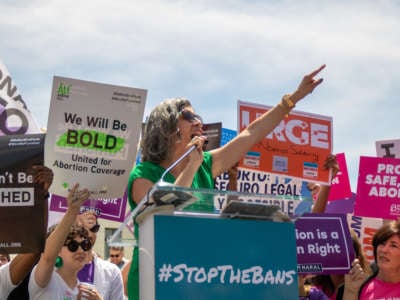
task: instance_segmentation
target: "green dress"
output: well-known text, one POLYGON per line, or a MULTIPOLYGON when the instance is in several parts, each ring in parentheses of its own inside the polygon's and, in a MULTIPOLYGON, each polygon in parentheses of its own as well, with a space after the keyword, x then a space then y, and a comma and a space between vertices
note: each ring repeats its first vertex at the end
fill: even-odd
MULTIPOLYGON (((130 206, 132 210, 137 206, 131 196, 131 191, 134 180, 138 178, 144 178, 156 183, 161 177, 165 170, 164 168, 154 163, 146 161, 147 162, 142 162, 135 166, 131 171, 128 183, 128 198, 130 206)), ((191 187, 194 188, 203 188, 214 189, 214 180, 212 177, 212 155, 208 152, 203 152, 203 161, 194 177, 191 187)), ((131 267, 128 276, 128 298, 131 300, 139 300, 139 272, 138 268, 139 264, 139 252, 137 247, 134 247, 131 267)), ((175 182, 175 178, 168 172, 164 178, 164 181, 171 183, 175 182)), ((137 224, 135 224, 135 237, 138 241, 138 231, 137 224)))

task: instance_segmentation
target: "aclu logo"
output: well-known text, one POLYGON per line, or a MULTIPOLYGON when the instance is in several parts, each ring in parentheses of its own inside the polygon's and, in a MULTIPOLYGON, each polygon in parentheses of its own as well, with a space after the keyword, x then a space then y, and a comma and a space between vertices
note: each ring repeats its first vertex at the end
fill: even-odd
POLYGON ((60 82, 58 87, 57 90, 57 99, 60 100, 65 100, 69 98, 70 91, 71 85, 66 85, 62 82, 60 82))
POLYGON ((390 214, 393 215, 400 215, 400 204, 392 204, 390 207, 390 214))

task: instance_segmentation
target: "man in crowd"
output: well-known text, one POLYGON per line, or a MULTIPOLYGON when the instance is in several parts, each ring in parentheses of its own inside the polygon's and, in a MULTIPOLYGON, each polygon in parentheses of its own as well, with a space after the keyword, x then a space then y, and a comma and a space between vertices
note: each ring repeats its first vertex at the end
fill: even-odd
POLYGON ((121 271, 126 265, 130 261, 124 257, 124 248, 123 246, 119 247, 115 246, 111 246, 109 249, 110 252, 109 257, 109 261, 114 264, 118 266, 121 271))

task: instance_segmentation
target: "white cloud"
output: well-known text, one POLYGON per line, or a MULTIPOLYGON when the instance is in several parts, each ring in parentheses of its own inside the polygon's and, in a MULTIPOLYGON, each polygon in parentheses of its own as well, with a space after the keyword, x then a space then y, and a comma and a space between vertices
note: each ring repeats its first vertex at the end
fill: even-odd
POLYGON ((179 96, 189 97, 197 110, 213 122, 222 120, 225 127, 236 128, 236 100, 240 99, 273 105, 285 93, 294 90, 303 74, 323 63, 327 63, 327 69, 322 72, 325 82, 310 96, 298 105, 298 109, 332 116, 334 120, 334 150, 347 153, 353 174, 357 169, 359 155, 375 153, 374 140, 398 138, 396 125, 398 110, 396 105, 399 92, 400 40, 400 7, 397 1, 178 1, 85 1, 76 2, 38 1, 3 1, 0 5, 1 60, 6 64, 25 99, 41 125, 46 126, 52 76, 56 75, 149 89, 146 112, 164 98, 179 96))

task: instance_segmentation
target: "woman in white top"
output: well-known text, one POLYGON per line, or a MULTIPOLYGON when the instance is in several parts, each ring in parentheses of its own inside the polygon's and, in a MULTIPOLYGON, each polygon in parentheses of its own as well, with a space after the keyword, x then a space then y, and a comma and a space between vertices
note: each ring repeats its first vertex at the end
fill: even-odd
POLYGON ((45 249, 38 263, 34 268, 31 275, 29 283, 29 291, 31 299, 45 299, 66 300, 81 299, 81 295, 88 299, 101 299, 100 295, 88 288, 79 292, 79 281, 77 277, 78 271, 84 266, 88 259, 88 254, 92 248, 92 244, 88 238, 88 234, 87 230, 80 226, 74 225, 76 217, 79 214, 80 208, 84 201, 88 199, 89 193, 87 189, 82 190, 78 190, 78 183, 71 190, 67 198, 68 208, 65 214, 60 222, 50 234, 46 241, 45 249))
MULTIPOLYGON (((99 257, 98 256, 95 251, 89 251, 89 261, 78 273, 78 277, 81 283, 87 283, 93 286, 93 290, 96 290, 98 294, 102 296, 103 300, 124 300, 124 294, 122 274, 119 268, 114 264, 99 257)), ((88 232, 89 239, 94 246, 97 239, 97 233, 100 229, 100 225, 96 214, 93 210, 89 210, 78 216, 77 223, 83 226, 88 232)))

